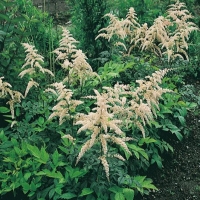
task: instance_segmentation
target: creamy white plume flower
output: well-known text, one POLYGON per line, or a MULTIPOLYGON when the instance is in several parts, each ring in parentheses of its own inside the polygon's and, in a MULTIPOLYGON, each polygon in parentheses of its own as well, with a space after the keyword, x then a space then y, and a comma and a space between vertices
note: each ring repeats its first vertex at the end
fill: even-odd
POLYGON ((102 37, 110 41, 114 37, 119 39, 114 45, 123 47, 125 54, 129 56, 134 48, 138 48, 142 51, 149 51, 153 52, 160 57, 166 55, 168 59, 168 63, 176 58, 184 59, 184 57, 189 60, 187 53, 189 36, 191 32, 199 29, 194 23, 190 21, 193 17, 186 8, 185 3, 180 3, 178 0, 176 3, 169 6, 170 7, 167 11, 167 17, 160 16, 154 20, 153 26, 148 27, 146 23, 141 26, 137 21, 136 14, 134 8, 130 8, 127 14, 125 19, 118 19, 115 15, 111 14, 106 14, 105 17, 110 17, 110 22, 108 26, 100 30, 99 32, 104 32, 99 34, 96 38, 102 37))
POLYGON ((37 53, 38 50, 35 49, 35 46, 31 45, 27 43, 22 43, 22 44, 25 49, 26 54, 25 63, 22 67, 23 71, 19 74, 19 77, 22 78, 25 74, 29 74, 31 75, 37 73, 38 71, 43 73, 47 73, 51 75, 52 76, 54 76, 54 74, 49 70, 42 67, 42 65, 44 62, 44 57, 37 53), (30 67, 31 68, 29 68, 26 67, 30 67), (27 69, 26 69, 24 68, 28 68, 27 69))
POLYGON ((30 89, 34 86, 34 87, 38 87, 39 85, 40 84, 36 82, 31 78, 29 82, 28 83, 24 96, 25 97, 26 97, 30 89))
POLYGON ((93 72, 92 68, 87 61, 87 57, 86 56, 82 51, 83 50, 78 50, 76 47, 76 43, 78 43, 72 36, 68 30, 66 28, 62 27, 62 38, 59 43, 59 47, 53 51, 57 56, 56 60, 60 63, 62 68, 66 71, 67 74, 63 81, 63 83, 67 82, 69 86, 70 85, 75 85, 79 82, 81 86, 89 79, 95 77, 99 78, 98 74, 94 72, 93 72))
POLYGON ((84 102, 81 101, 72 99, 73 95, 73 94, 72 90, 66 88, 66 86, 61 82, 57 83, 57 82, 50 85, 51 88, 48 88, 44 91, 46 92, 50 92, 57 96, 57 104, 52 108, 53 112, 49 117, 49 121, 50 120, 55 117, 58 117, 59 119, 59 123, 60 125, 64 122, 72 117, 72 113, 76 108, 76 107, 84 102), (53 89, 54 88, 56 89, 53 89))
MULTIPOLYGON (((0 77, 0 98, 7 99, 9 99, 6 104, 8 104, 10 107, 12 119, 16 118, 15 117, 14 106, 15 103, 20 103, 22 98, 24 98, 22 94, 20 92, 13 90, 12 89, 12 85, 7 82, 3 81, 3 78, 5 77, 0 77)), ((12 124, 11 125, 12 127, 12 124)))

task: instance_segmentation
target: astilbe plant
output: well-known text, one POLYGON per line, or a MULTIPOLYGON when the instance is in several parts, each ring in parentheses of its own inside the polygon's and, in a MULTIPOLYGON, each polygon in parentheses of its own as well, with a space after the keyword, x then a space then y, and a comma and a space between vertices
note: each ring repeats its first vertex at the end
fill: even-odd
MULTIPOLYGON (((125 161, 124 156, 119 152, 109 152, 109 146, 117 145, 123 150, 125 154, 131 156, 132 152, 128 147, 127 143, 135 140, 134 135, 128 137, 126 133, 129 129, 131 124, 134 124, 141 132, 143 137, 145 137, 145 128, 146 124, 150 124, 156 114, 156 109, 159 109, 159 99, 161 99, 162 94, 170 91, 166 89, 162 89, 159 85, 163 77, 168 71, 167 69, 155 72, 152 76, 147 76, 145 80, 138 80, 139 86, 135 88, 128 85, 121 85, 117 83, 114 87, 103 87, 105 92, 100 93, 98 90, 94 89, 95 96, 87 96, 83 98, 96 100, 95 107, 87 114, 74 112, 77 106, 84 103, 83 101, 73 99, 73 90, 65 86, 66 78, 62 81, 51 84, 45 91, 56 95, 57 104, 52 109, 53 113, 49 116, 49 120, 58 116, 60 125, 67 121, 72 121, 72 125, 78 126, 81 125, 77 132, 79 134, 86 131, 90 133, 90 138, 82 146, 76 160, 76 165, 77 165, 86 152, 98 143, 101 147, 101 152, 98 158, 101 162, 104 168, 108 181, 109 179, 109 165, 108 158, 113 157, 125 161)), ((63 37, 60 41, 60 47, 53 52, 57 54, 57 59, 61 64, 64 69, 68 69, 68 84, 76 82, 79 78, 81 84, 83 84, 89 76, 93 77, 94 73, 86 61, 86 58, 82 51, 76 49, 75 41, 68 31, 63 30, 63 37)), ((26 73, 31 77, 33 74, 37 75, 37 72, 47 73, 53 76, 51 71, 42 67, 40 64, 44 62, 42 56, 38 54, 34 47, 28 44, 23 44, 27 52, 26 61, 22 68, 23 69, 27 66, 31 67, 24 70, 18 75, 22 78, 26 73)), ((14 102, 16 94, 10 90, 10 86, 7 82, 3 83, 1 78, 1 87, 2 95, 9 94, 14 102)), ((26 96, 31 87, 40 85, 31 78, 25 92, 25 96, 26 96)), ((71 135, 67 134, 62 137, 67 138, 73 142, 76 138, 75 134, 71 135)), ((127 24, 126 28, 126 32, 131 32, 132 30, 127 24)), ((133 9, 130 13, 135 16, 133 9)), ((133 23, 137 24, 132 18, 133 23)), ((131 20, 130 16, 126 17, 131 20)))
POLYGON ((104 28, 103 28, 98 32, 103 32, 105 31, 107 33, 101 33, 95 38, 97 39, 100 37, 102 37, 110 41, 113 36, 117 37, 117 42, 114 43, 114 45, 119 46, 123 46, 123 47, 127 52, 127 48, 123 41, 129 36, 130 37, 129 40, 131 40, 133 36, 134 34, 135 36, 135 32, 140 26, 140 24, 136 21, 138 20, 136 16, 136 14, 134 8, 130 8, 128 13, 125 19, 120 20, 113 14, 109 13, 104 16, 110 18, 110 21, 108 27, 104 28))
POLYGON ((171 32, 170 32, 169 36, 165 41, 161 43, 161 49, 165 47, 166 51, 162 53, 168 55, 168 62, 171 58, 173 59, 177 57, 183 58, 184 55, 188 61, 189 59, 186 50, 188 49, 188 45, 187 41, 189 40, 189 36, 192 31, 199 30, 199 29, 194 23, 190 21, 193 17, 186 8, 185 4, 178 1, 174 4, 170 5, 170 7, 167 11, 168 14, 166 18, 170 20, 171 23, 169 23, 169 29, 175 27, 175 31, 171 32))
POLYGON ((114 45, 119 45, 123 46, 126 54, 130 55, 131 51, 135 48, 137 48, 143 51, 145 50, 153 52, 160 57, 166 54, 168 58, 168 62, 178 57, 189 60, 186 50, 188 49, 187 41, 189 40, 189 36, 191 32, 195 30, 199 30, 195 24, 190 21, 193 17, 186 8, 185 4, 178 1, 174 4, 170 5, 170 7, 167 11, 167 17, 160 16, 154 20, 154 22, 152 26, 148 28, 147 24, 140 25, 137 21, 136 12, 135 14, 134 8, 130 8, 125 20, 119 20, 115 15, 111 14, 105 14, 110 18, 110 22, 107 27, 100 30, 100 32, 105 32, 99 34, 96 38, 102 37, 110 41, 112 38, 116 41, 114 45))
POLYGON ((50 88, 46 89, 46 92, 50 92, 56 95, 58 103, 52 108, 53 112, 49 117, 49 121, 50 120, 54 117, 59 117, 59 124, 61 125, 64 121, 69 120, 72 116, 71 112, 72 113, 73 113, 77 106, 83 103, 82 101, 76 100, 71 99, 73 94, 73 92, 69 89, 67 89, 65 85, 62 82, 58 83, 57 82, 50 85, 56 89, 50 88))
MULTIPOLYGON (((91 96, 87 98, 95 98, 97 102, 94 104, 98 105, 92 110, 95 112, 91 112, 87 115, 83 114, 79 116, 79 119, 77 119, 76 125, 82 125, 82 126, 78 131, 77 133, 88 130, 91 132, 91 139, 90 139, 83 145, 77 158, 76 163, 77 164, 81 158, 85 153, 88 150, 99 140, 101 144, 103 151, 103 155, 99 157, 104 167, 108 181, 109 179, 109 165, 106 159, 108 151, 107 142, 109 140, 121 146, 127 153, 131 155, 131 153, 127 146, 125 142, 126 140, 130 140, 132 138, 126 138, 124 132, 120 129, 120 125, 121 121, 122 120, 114 119, 114 114, 110 112, 109 111, 110 106, 108 104, 108 96, 105 92, 105 94, 101 94, 96 90, 94 90, 96 96, 91 96)), ((124 160, 125 159, 121 156, 117 158, 124 160)))
POLYGON ((115 84, 114 88, 108 87, 103 87, 107 92, 109 97, 109 101, 112 106, 110 109, 112 110, 117 118, 123 119, 123 123, 124 127, 128 127, 129 125, 133 123, 139 128, 142 133, 143 137, 145 137, 145 131, 144 127, 148 124, 153 120, 154 116, 156 117, 156 110, 159 110, 159 99, 162 99, 162 94, 168 92, 172 92, 171 90, 165 89, 159 86, 163 77, 170 69, 166 69, 157 71, 150 76, 145 76, 146 80, 139 80, 135 81, 140 85, 137 88, 127 85, 115 84))
POLYGON ((83 86, 86 80, 92 77, 97 76, 98 76, 94 71, 93 73, 92 67, 88 64, 86 55, 82 52, 82 50, 77 49, 75 44, 78 43, 72 36, 69 31, 62 27, 62 38, 59 43, 59 47, 53 51, 57 56, 56 61, 60 62, 62 68, 66 71, 67 75, 63 81, 68 83, 68 87, 70 85, 76 85, 78 81, 80 86, 83 86))
MULTIPOLYGON (((43 73, 43 74, 47 73, 51 75, 52 76, 54 76, 54 74, 48 69, 42 67, 42 65, 44 62, 44 57, 37 53, 37 51, 34 46, 27 43, 22 43, 23 47, 24 46, 26 54, 25 63, 22 67, 23 71, 22 70, 18 77, 22 78, 26 75, 29 75, 29 77, 36 75, 36 77, 39 73, 43 73)), ((31 78, 30 78, 29 82, 28 82, 24 96, 25 97, 26 97, 30 89, 34 86, 34 87, 38 87, 39 85, 39 83, 38 83, 31 78)))
POLYGON ((22 94, 20 92, 10 89, 13 87, 7 82, 3 81, 3 78, 5 77, 0 77, 0 98, 6 99, 10 99, 7 102, 7 104, 9 104, 11 112, 12 119, 16 118, 15 117, 14 108, 14 104, 16 103, 20 103, 22 98, 24 98, 22 94))
MULTIPOLYGON (((57 99, 56 98, 57 104, 52 108, 53 112, 49 117, 49 121, 50 120, 55 117, 59 117, 59 123, 60 125, 69 120, 73 120, 75 117, 75 110, 77 106, 84 102, 77 100, 73 99, 73 88, 75 91, 77 84, 78 80, 82 88, 86 80, 98 75, 94 72, 91 67, 87 62, 87 58, 84 53, 80 50, 76 48, 77 41, 73 38, 69 31, 62 27, 62 39, 60 40, 59 47, 53 51, 57 56, 56 61, 60 63, 61 67, 67 72, 67 76, 60 82, 56 82, 50 85, 46 92, 50 92, 55 95, 56 95, 57 99)), ((73 137, 69 134, 64 136, 73 141, 73 137)))
POLYGON ((89 96, 86 98, 96 99, 96 107, 88 114, 81 114, 77 119, 76 125, 82 125, 82 126, 77 133, 85 131, 89 131, 91 134, 91 138, 85 142, 77 158, 76 165, 83 155, 98 142, 101 144, 102 154, 99 158, 103 165, 108 179, 109 181, 109 164, 107 160, 108 157, 112 156, 124 161, 125 159, 122 155, 118 154, 111 155, 108 150, 108 144, 116 144, 120 146, 128 156, 132 154, 127 145, 126 142, 134 140, 134 136, 132 137, 127 137, 125 132, 131 124, 135 124, 135 125, 142 133, 142 135, 145 139, 145 128, 146 124, 150 124, 156 114, 156 110, 159 109, 159 99, 161 99, 162 94, 167 92, 171 92, 171 90, 161 88, 159 85, 163 77, 168 71, 167 69, 155 72, 152 76, 146 76, 146 80, 138 80, 139 85, 137 88, 133 88, 128 85, 123 85, 117 84, 113 87, 115 88, 107 87, 102 88, 107 91, 101 94, 96 90, 94 90, 96 96, 89 96))

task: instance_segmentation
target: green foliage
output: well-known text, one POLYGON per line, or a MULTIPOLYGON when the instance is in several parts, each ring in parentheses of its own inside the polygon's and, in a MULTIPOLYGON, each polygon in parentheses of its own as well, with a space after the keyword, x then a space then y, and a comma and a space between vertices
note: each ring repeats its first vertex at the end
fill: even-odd
MULTIPOLYGON (((15 84, 16 79, 15 78, 18 73, 22 65, 22 61, 24 58, 24 52, 21 43, 24 42, 31 42, 35 44, 39 51, 45 53, 49 62, 49 68, 52 69, 52 59, 50 52, 52 49, 53 44, 57 39, 56 34, 52 34, 52 20, 47 13, 43 13, 34 7, 31 0, 26 1, 20 0, 10 1, 2 0, 0 5, 0 28, 1 32, 0 41, 0 64, 1 68, 0 73, 1 76, 7 76, 7 80, 11 83, 15 84)), ((18 87, 19 87, 21 83, 19 80, 18 87)))
POLYGON ((108 5, 110 10, 115 14, 116 14, 121 18, 123 18, 126 14, 128 10, 130 7, 134 7, 137 11, 137 15, 141 24, 146 22, 147 23, 152 23, 154 19, 163 14, 167 6, 168 2, 164 1, 152 0, 143 0, 139 1, 135 0, 121 0, 123 1, 117 0, 113 0, 115 1, 109 1, 108 5), (156 7, 154 6, 157 5, 156 7))
MULTIPOLYGON (((101 52, 106 50, 107 46, 105 42, 97 41, 95 39, 98 33, 99 29, 101 29, 104 25, 104 21, 103 17, 105 13, 107 5, 107 1, 105 0, 76 0, 70 1, 66 0, 66 2, 70 5, 71 9, 71 18, 73 26, 71 31, 72 31, 73 36, 79 41, 80 41, 80 48, 83 49, 87 56, 90 60, 90 62, 94 59, 98 57, 101 52)), ((95 62, 93 65, 93 68, 96 69, 95 62)))

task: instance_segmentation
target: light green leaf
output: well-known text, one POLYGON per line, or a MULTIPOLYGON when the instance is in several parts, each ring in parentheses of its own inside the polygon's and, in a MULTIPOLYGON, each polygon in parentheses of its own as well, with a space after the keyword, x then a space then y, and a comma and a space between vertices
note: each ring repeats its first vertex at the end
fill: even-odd
POLYGON ((34 192, 35 192, 37 188, 34 182, 32 181, 30 185, 30 190, 34 192))
POLYGON ((43 117, 39 117, 38 120, 37 120, 39 125, 42 126, 44 123, 44 118, 43 117))
POLYGON ((24 178, 26 181, 30 178, 31 174, 32 173, 28 172, 26 174, 25 172, 24 178))
POLYGON ((152 183, 152 180, 151 179, 147 179, 142 183, 142 187, 143 187, 147 189, 151 189, 158 190, 152 183))
POLYGON ((123 194, 124 193, 119 193, 119 192, 115 194, 115 200, 125 200, 125 198, 123 194))
MULTIPOLYGON (((54 178, 63 179, 64 178, 62 174, 60 173, 62 172, 57 171, 59 172, 53 172, 52 170, 52 172, 47 169, 43 170, 43 171, 47 177, 54 178)), ((41 174, 42 173, 38 174, 41 175, 41 174)))
POLYGON ((123 191, 124 196, 126 200, 133 200, 134 198, 134 190, 129 188, 124 188, 123 191))
POLYGON ((27 147, 30 152, 31 152, 34 157, 39 158, 40 158, 40 152, 38 148, 38 147, 30 145, 31 144, 27 144, 27 147))
POLYGON ((94 191, 89 188, 83 188, 82 193, 81 191, 80 197, 87 195, 88 195, 94 192, 94 191))
POLYGON ((53 163, 56 167, 58 164, 59 156, 59 152, 58 154, 57 148, 56 150, 53 154, 52 156, 53 162, 53 163))
POLYGON ((24 182, 22 183, 23 191, 26 192, 30 190, 30 187, 28 183, 24 182))
POLYGON ((41 153, 40 157, 44 164, 49 160, 49 155, 46 151, 44 147, 41 148, 41 153))

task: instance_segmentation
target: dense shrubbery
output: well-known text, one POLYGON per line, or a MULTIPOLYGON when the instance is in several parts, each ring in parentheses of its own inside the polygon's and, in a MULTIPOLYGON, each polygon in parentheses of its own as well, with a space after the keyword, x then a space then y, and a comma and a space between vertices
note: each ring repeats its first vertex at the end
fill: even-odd
MULTIPOLYGON (((190 55, 187 51, 189 44, 200 45, 192 42, 200 37, 198 33, 190 39, 191 32, 199 29, 190 21, 191 17, 183 4, 178 2, 170 7, 165 17, 155 18, 153 26, 142 25, 137 21, 136 13, 132 7, 124 19, 119 18, 113 13, 107 14, 111 21, 104 28, 95 23, 95 29, 93 33, 97 33, 97 28, 101 28, 100 33, 91 38, 94 43, 97 38, 104 37, 111 42, 106 41, 106 51, 101 52, 101 56, 94 59, 99 66, 92 66, 88 63, 86 55, 77 47, 78 43, 66 28, 53 28, 52 19, 45 13, 41 13, 31 5, 19 0, 8 2, 4 0, 0 4, 0 42, 1 47, 0 52, 0 103, 1 122, 0 137, 0 155, 1 161, 0 172, 0 195, 6 195, 10 192, 18 193, 22 191, 30 199, 85 199, 92 200, 121 199, 132 200, 138 194, 144 195, 157 188, 153 185, 152 180, 143 175, 152 164, 162 169, 162 153, 166 151, 173 152, 169 138, 176 138, 180 140, 189 133, 186 121, 187 112, 197 106, 192 101, 199 99, 195 96, 187 101, 187 96, 191 94, 186 90, 181 94, 184 82, 189 77, 198 77, 199 69, 199 55, 190 55)), ((87 45, 89 32, 82 32, 81 37, 81 45, 87 45)), ((94 8, 93 16, 99 5, 88 1, 88 4, 94 8)), ((92 47, 89 51, 103 50, 91 42, 92 47)), ((81 1, 75 1, 75 11, 82 6, 81 1)), ((140 1, 146 4, 151 9, 151 1, 140 1)), ((81 17, 85 17, 85 10, 81 10, 81 17)), ((100 11, 100 15, 93 18, 97 20, 104 13, 100 11)), ((144 21, 150 16, 141 15, 144 21)), ((113 7, 105 2, 102 6, 113 7)), ((191 92, 190 86, 184 86, 191 92)), ((88 23, 86 18, 82 25, 88 23)))

